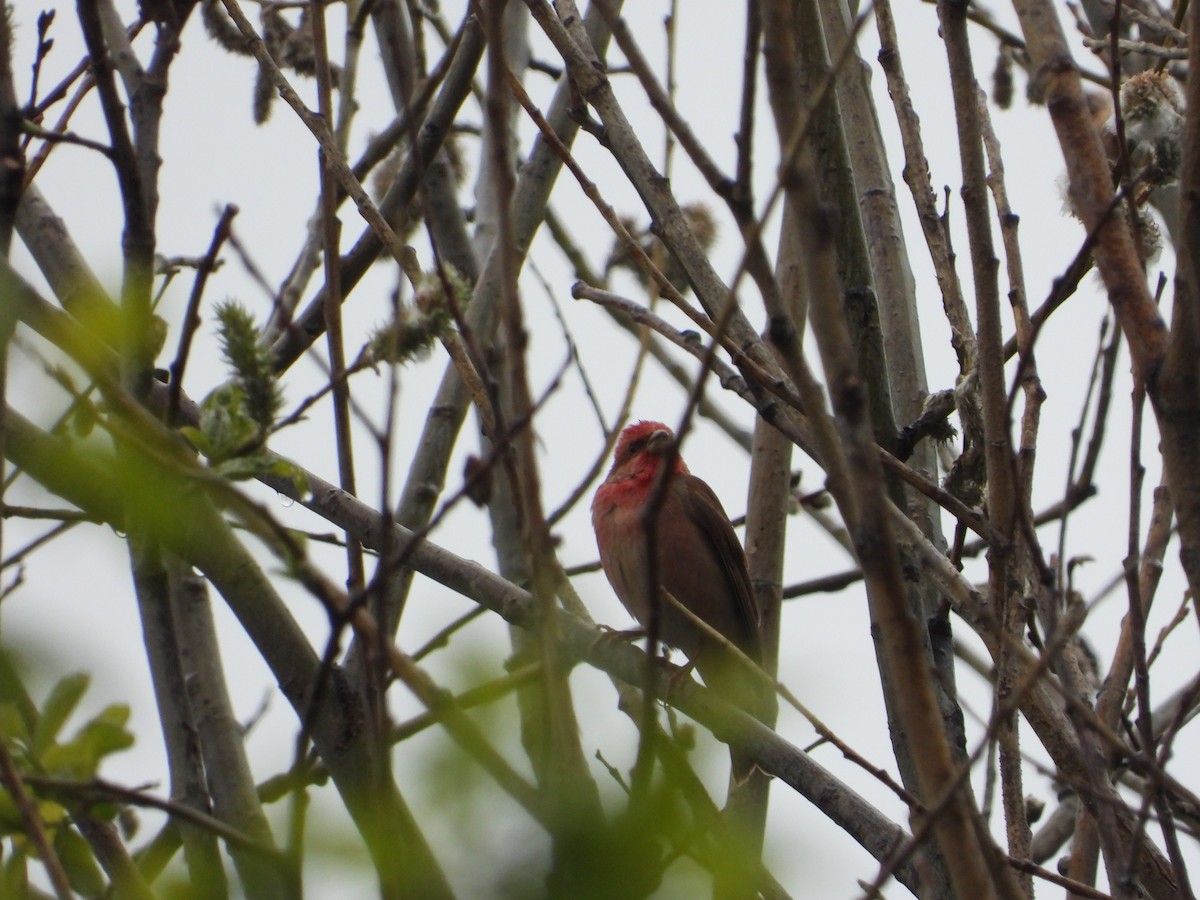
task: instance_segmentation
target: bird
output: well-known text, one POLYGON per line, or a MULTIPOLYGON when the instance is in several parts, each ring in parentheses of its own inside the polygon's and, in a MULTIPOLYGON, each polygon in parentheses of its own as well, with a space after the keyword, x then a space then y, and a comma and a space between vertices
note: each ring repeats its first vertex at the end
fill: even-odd
MULTIPOLYGON (((594 495, 591 512, 602 568, 618 599, 642 627, 649 627, 652 607, 647 591, 648 547, 644 512, 654 492, 661 468, 670 460, 671 468, 656 521, 657 580, 664 593, 659 599, 659 636, 663 643, 684 652, 708 687, 764 722, 773 714, 774 697, 755 673, 670 601, 671 597, 760 666, 763 661, 761 624, 744 551, 728 516, 710 485, 691 473, 680 455, 670 452, 676 440, 671 429, 658 421, 641 421, 626 427, 617 441, 611 470, 594 495)), ((753 767, 749 757, 730 748, 734 781, 744 781, 753 767)))

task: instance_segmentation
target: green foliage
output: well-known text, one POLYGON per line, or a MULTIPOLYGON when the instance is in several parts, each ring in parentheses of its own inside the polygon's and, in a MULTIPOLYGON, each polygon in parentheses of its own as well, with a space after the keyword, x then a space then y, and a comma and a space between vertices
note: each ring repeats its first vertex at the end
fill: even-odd
POLYGON ((252 316, 238 303, 232 301, 219 305, 216 310, 223 354, 234 374, 234 384, 242 391, 245 414, 265 432, 273 425, 282 403, 268 348, 260 344, 252 316))
POLYGON ((8 743, 15 759, 40 774, 70 779, 89 779, 95 776, 104 757, 133 745, 133 736, 125 727, 131 714, 127 705, 112 704, 83 724, 69 739, 62 741, 60 736, 65 723, 76 709, 90 684, 90 677, 82 672, 65 675, 53 688, 39 710, 23 710, 21 703, 8 698, 0 702, 0 738, 8 743))
POLYGON ((244 394, 237 385, 226 385, 212 392, 202 404, 199 429, 187 426, 180 429, 187 438, 208 460, 216 473, 231 480, 247 480, 269 475, 290 479, 302 496, 310 492, 309 482, 303 469, 295 464, 265 451, 263 445, 266 435, 262 428, 246 411, 244 394))
POLYGON ((292 481, 301 497, 308 495, 311 491, 307 475, 303 469, 289 460, 263 453, 230 459, 214 467, 215 471, 231 480, 246 480, 268 475, 272 475, 288 479, 292 481))
POLYGON ((78 397, 74 405, 70 420, 72 431, 76 437, 85 438, 91 434, 99 420, 99 414, 94 404, 85 397, 78 397))
MULTIPOLYGON (((131 710, 121 703, 107 706, 65 739, 62 732, 90 686, 90 677, 83 673, 70 673, 56 682, 38 708, 32 701, 9 654, 0 649, 0 736, 21 775, 85 782, 95 779, 103 758, 133 745, 133 734, 126 729, 131 710)), ((27 782, 42 826, 74 892, 85 897, 104 897, 109 885, 90 847, 71 823, 69 791, 57 789, 53 796, 42 794, 35 778, 27 782)), ((0 897, 29 897, 27 862, 39 856, 11 793, 0 789, 0 836, 12 838, 0 875, 0 897)), ((88 803, 88 814, 111 819, 119 811, 114 803, 88 803)))
POLYGON ((20 728, 23 735, 27 738, 37 728, 38 710, 30 697, 9 653, 0 651, 0 740, 14 733, 10 728, 20 728))
POLYGON ((93 854, 89 845, 75 829, 68 827, 60 827, 55 830, 53 847, 74 891, 86 897, 99 897, 104 895, 107 887, 106 879, 93 854))
MULTIPOLYGON (((19 768, 43 776, 84 781, 95 777, 104 758, 132 746, 135 738, 126 727, 130 716, 129 706, 122 704, 109 705, 83 724, 68 738, 62 739, 62 730, 82 699, 90 684, 90 677, 82 672, 65 675, 56 683, 39 709, 25 710, 21 701, 13 699, 11 689, 0 702, 0 739, 6 743, 19 768)), ((0 820, 4 826, 19 825, 10 795, 0 792, 0 820)), ((0 670, 7 669, 10 677, 15 677, 5 654, 0 653, 0 670)), ((52 823, 61 815, 44 813, 45 820, 52 823)))
POLYGON ((84 283, 72 303, 71 314, 97 344, 113 347, 121 345, 124 328, 120 309, 104 291, 96 283, 84 283))
POLYGON ((11 741, 16 741, 26 744, 31 743, 31 732, 30 725, 12 703, 0 704, 0 740, 11 741))
POLYGON ((282 399, 271 364, 269 351, 259 343, 257 330, 249 313, 236 302, 227 302, 217 308, 223 356, 232 370, 233 380, 211 392, 202 403, 199 428, 187 427, 181 429, 187 438, 211 463, 215 471, 231 479, 246 479, 269 473, 300 480, 301 476, 296 466, 260 452, 280 410, 282 399))
POLYGON ((0 870, 0 896, 6 897, 25 897, 28 893, 28 884, 26 860, 25 854, 15 849, 4 861, 3 866, 0 870))
POLYGON ((451 266, 444 266, 445 280, 437 271, 423 273, 417 283, 413 307, 400 307, 392 321, 376 329, 369 338, 365 354, 369 361, 401 364, 418 359, 428 352, 435 343, 452 332, 454 324, 451 304, 446 301, 446 282, 454 295, 455 304, 461 310, 469 301, 472 289, 469 282, 451 266))
POLYGON ((129 707, 123 704, 115 704, 107 707, 83 726, 68 743, 51 745, 40 758, 41 764, 49 771, 60 776, 82 780, 94 777, 104 757, 132 746, 134 739, 126 727, 130 714, 129 707))
POLYGON ((67 719, 74 710, 89 686, 90 678, 86 673, 73 673, 62 678, 53 688, 43 705, 40 716, 34 726, 30 750, 34 758, 39 758, 52 747, 67 719))
POLYGON ((224 461, 255 450, 262 445, 264 437, 263 429, 249 414, 246 408, 244 391, 236 384, 228 384, 216 389, 207 396, 201 406, 199 428, 185 427, 181 430, 190 442, 215 465, 224 461))
POLYGON ((146 330, 145 341, 148 358, 147 363, 152 363, 161 353, 165 345, 169 331, 169 327, 165 319, 157 315, 151 315, 146 330))

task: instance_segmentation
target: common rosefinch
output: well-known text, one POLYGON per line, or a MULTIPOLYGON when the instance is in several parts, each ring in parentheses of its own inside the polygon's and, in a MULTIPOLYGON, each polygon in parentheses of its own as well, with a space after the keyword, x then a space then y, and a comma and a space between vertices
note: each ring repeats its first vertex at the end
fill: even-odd
MULTIPOLYGON (((691 474, 683 460, 676 455, 656 522, 657 579, 661 588, 757 664, 762 662, 759 618, 743 549, 717 496, 704 481, 691 474)), ((666 454, 675 439, 670 428, 660 423, 644 421, 626 427, 617 443, 612 468, 592 501, 592 518, 603 569, 620 601, 638 622, 648 627, 652 606, 647 594, 647 541, 643 517, 666 454)), ((659 635, 663 642, 684 652, 710 687, 757 718, 767 718, 774 699, 740 660, 663 596, 658 599, 659 635)), ((750 760, 731 751, 734 778, 742 781, 750 770, 750 760)))

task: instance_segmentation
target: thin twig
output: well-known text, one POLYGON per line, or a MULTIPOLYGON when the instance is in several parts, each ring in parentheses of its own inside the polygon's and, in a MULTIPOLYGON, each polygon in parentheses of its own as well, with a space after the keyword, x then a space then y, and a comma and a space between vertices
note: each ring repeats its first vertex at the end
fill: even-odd
POLYGON ((229 236, 233 219, 239 211, 237 205, 227 204, 219 217, 207 252, 198 262, 192 288, 185 311, 180 339, 176 357, 169 367, 171 376, 169 388, 166 422, 173 423, 177 420, 183 380, 193 339, 201 323, 199 309, 209 274, 215 269, 220 248, 229 236))
POLYGON ((26 788, 22 775, 17 769, 6 741, 0 741, 0 776, 20 814, 26 836, 36 848, 56 894, 59 900, 70 900, 74 896, 65 870, 46 832, 37 804, 26 788))

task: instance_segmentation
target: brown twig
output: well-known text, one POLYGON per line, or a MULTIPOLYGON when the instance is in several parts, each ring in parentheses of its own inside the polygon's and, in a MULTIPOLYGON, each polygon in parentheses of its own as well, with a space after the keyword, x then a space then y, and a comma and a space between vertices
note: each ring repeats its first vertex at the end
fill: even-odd
POLYGON ((96 804, 118 802, 134 806, 159 810, 178 820, 203 829, 229 843, 251 851, 269 859, 280 860, 280 854, 273 848, 265 846, 239 830, 191 806, 154 796, 142 788, 131 788, 100 778, 77 780, 38 775, 26 777, 29 783, 53 795, 69 799, 70 803, 86 808, 96 804))
MULTIPOLYGON (((976 297, 979 396, 983 411, 988 519, 1000 539, 988 548, 989 595, 1009 635, 1020 636, 1026 614, 1009 584, 1022 562, 1020 547, 1015 541, 1018 511, 1032 490, 1034 452, 1040 400, 1024 294, 1024 277, 1016 231, 1016 217, 1008 206, 999 145, 990 124, 985 99, 975 81, 964 5, 948 1, 937 5, 949 62, 964 182, 962 189, 976 297), (1014 380, 1026 384, 1026 403, 1021 434, 1023 459, 1015 459, 1009 433, 1010 411, 1004 377, 998 276, 987 197, 989 187, 994 200, 1004 242, 1011 301, 1022 346, 1022 361, 1014 380), (1020 462, 1025 461, 1024 481, 1018 481, 1020 462)), ((1009 856, 1027 858, 1032 837, 1026 814, 1017 709, 998 716, 997 733, 1001 792, 1009 856)), ((1019 671, 1005 642, 996 661, 996 698, 1012 694, 1019 671)), ((1024 872, 1017 880, 1023 894, 1032 895, 1032 879, 1024 872)))
POLYGON ((70 900, 74 896, 65 870, 47 834, 35 800, 26 789, 22 775, 17 769, 6 742, 0 740, 0 776, 21 816, 26 836, 36 847, 56 895, 61 900, 70 900))
MULTIPOLYGON (((349 394, 343 374, 347 367, 341 314, 342 294, 340 280, 340 244, 341 224, 336 215, 335 169, 337 165, 330 157, 330 149, 322 145, 319 157, 320 208, 325 279, 325 324, 330 363, 329 381, 332 386, 334 432, 340 484, 349 493, 357 493, 351 431, 349 394)), ((313 0, 309 16, 312 32, 318 96, 318 113, 328 128, 333 121, 332 86, 325 22, 325 0, 313 0)), ((357 542, 347 539, 347 582, 352 592, 362 591, 366 581, 362 549, 357 542)))
POLYGON ((171 377, 169 390, 166 420, 169 424, 174 424, 178 417, 183 380, 193 339, 201 323, 199 309, 209 274, 215 269, 220 248, 229 237, 233 219, 238 212, 238 206, 227 204, 220 215, 207 252, 198 262, 196 274, 185 311, 179 344, 175 359, 169 367, 171 377))

